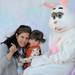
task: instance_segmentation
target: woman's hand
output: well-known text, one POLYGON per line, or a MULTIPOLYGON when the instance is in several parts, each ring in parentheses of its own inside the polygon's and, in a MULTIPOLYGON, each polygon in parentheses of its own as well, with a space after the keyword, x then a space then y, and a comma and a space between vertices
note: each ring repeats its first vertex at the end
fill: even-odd
POLYGON ((10 44, 13 45, 9 48, 9 52, 6 56, 8 60, 11 60, 13 56, 13 55, 17 50, 16 46, 12 43, 10 44))
POLYGON ((12 54, 13 55, 17 50, 16 46, 14 45, 16 44, 11 43, 11 45, 12 45, 9 49, 12 54))

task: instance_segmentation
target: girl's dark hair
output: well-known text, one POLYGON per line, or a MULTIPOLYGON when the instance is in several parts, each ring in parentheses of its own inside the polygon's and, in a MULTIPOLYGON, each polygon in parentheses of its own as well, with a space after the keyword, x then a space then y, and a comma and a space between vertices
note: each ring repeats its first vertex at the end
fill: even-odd
POLYGON ((42 32, 38 30, 33 30, 30 36, 30 39, 36 39, 34 40, 39 41, 43 43, 46 41, 44 38, 43 32, 42 32))
POLYGON ((12 43, 16 45, 16 47, 18 47, 18 43, 16 38, 16 34, 20 35, 21 33, 25 32, 31 34, 31 28, 28 26, 24 25, 20 25, 19 27, 12 36, 7 38, 3 43, 5 43, 8 47, 9 49, 11 45, 11 43, 12 43))

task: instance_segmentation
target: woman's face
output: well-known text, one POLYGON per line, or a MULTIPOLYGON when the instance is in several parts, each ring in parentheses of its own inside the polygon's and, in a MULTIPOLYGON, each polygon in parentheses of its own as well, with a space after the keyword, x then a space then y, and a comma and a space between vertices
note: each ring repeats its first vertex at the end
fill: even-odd
POLYGON ((29 38, 29 33, 25 32, 22 33, 18 35, 17 33, 16 35, 17 41, 20 47, 22 47, 26 46, 27 42, 28 44, 29 38))

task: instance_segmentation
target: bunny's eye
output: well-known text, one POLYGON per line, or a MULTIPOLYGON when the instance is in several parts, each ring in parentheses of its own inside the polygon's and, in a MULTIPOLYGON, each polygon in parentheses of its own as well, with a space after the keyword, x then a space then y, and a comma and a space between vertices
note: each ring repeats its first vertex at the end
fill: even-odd
POLYGON ((51 15, 51 16, 54 20, 57 16, 57 13, 53 12, 51 15))
POLYGON ((63 7, 59 7, 59 9, 63 9, 63 7))
POLYGON ((57 12, 57 16, 60 18, 62 18, 63 14, 62 12, 57 12))

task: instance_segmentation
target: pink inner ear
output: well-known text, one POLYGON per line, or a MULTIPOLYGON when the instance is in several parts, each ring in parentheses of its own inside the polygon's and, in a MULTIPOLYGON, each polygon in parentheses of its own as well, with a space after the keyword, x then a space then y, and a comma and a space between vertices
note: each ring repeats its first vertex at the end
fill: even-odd
POLYGON ((61 5, 64 5, 62 6, 67 7, 68 1, 69 0, 59 0, 61 5))
POLYGON ((45 2, 43 5, 50 9, 54 8, 56 5, 53 3, 51 3, 45 2))

